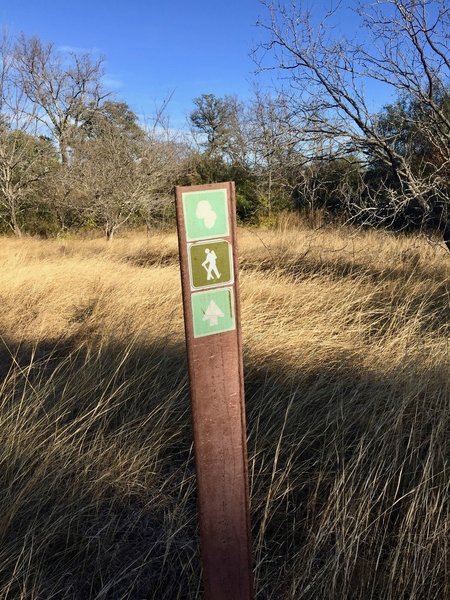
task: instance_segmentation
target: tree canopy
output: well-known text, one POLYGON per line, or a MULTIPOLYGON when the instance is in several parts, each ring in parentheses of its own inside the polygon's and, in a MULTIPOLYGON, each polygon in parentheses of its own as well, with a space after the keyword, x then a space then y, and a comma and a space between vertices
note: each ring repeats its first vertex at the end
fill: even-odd
POLYGON ((102 227, 109 239, 124 223, 153 225, 173 214, 173 185, 236 181, 238 217, 243 221, 256 222, 282 210, 300 210, 311 216, 319 210, 329 218, 386 227, 427 229, 440 233, 450 249, 450 94, 448 33, 449 13, 445 0, 378 0, 370 5, 360 4, 355 10, 367 43, 360 38, 345 39, 333 28, 342 6, 319 15, 320 7, 311 14, 300 4, 266 0, 266 18, 259 24, 267 37, 254 54, 261 69, 275 70, 284 85, 270 92, 255 85, 253 97, 245 102, 231 94, 202 93, 193 99, 186 132, 173 131, 158 109, 152 126, 142 122, 126 102, 113 96, 103 83, 104 58, 84 53, 64 53, 52 44, 20 35, 14 40, 5 35, 0 42, 0 226, 3 231, 53 233, 86 227, 102 227), (391 91, 392 101, 381 109, 373 110, 364 91, 369 80, 391 91))

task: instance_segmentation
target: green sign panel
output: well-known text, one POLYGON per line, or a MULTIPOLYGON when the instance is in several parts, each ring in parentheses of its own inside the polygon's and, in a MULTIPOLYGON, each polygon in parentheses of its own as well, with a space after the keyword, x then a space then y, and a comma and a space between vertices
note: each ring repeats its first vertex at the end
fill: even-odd
POLYGON ((207 190, 195 192, 186 192, 182 194, 183 209, 186 232, 186 237, 188 242, 192 241, 217 238, 229 235, 229 221, 227 195, 226 189, 219 189, 217 190, 207 190))
POLYGON ((235 329, 234 305, 233 288, 229 287, 198 292, 191 295, 194 337, 196 338, 229 331, 235 329))
POLYGON ((231 246, 226 240, 217 240, 190 245, 188 249, 191 287, 194 289, 232 283, 233 278, 232 257, 232 251, 231 246))

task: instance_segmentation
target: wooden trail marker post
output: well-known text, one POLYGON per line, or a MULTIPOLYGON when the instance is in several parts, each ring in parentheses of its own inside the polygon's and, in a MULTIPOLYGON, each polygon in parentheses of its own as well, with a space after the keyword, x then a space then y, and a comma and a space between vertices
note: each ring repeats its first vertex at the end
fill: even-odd
POLYGON ((246 436, 241 335, 240 324, 234 183, 226 183, 176 188, 176 203, 185 328, 189 370, 197 479, 201 555, 206 600, 253 600, 246 436))

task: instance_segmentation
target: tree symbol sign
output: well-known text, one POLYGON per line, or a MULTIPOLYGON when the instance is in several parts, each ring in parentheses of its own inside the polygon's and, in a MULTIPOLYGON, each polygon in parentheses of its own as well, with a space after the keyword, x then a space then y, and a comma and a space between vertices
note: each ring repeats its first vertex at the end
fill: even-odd
POLYGON ((224 317, 224 313, 222 311, 212 299, 209 304, 203 317, 203 321, 208 321, 210 327, 218 325, 218 319, 224 317))
POLYGON ((196 218, 203 220, 204 224, 207 229, 211 229, 214 225, 216 221, 217 217, 216 213, 213 209, 209 201, 205 200, 202 200, 198 202, 196 210, 196 218))

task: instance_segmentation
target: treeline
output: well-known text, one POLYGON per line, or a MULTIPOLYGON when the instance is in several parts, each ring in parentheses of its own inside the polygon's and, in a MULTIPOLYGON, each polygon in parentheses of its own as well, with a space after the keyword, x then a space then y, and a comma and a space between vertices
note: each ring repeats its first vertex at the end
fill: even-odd
POLYGON ((186 133, 172 131, 164 106, 144 124, 126 103, 113 98, 103 82, 103 59, 88 54, 64 52, 36 38, 3 36, 0 47, 0 229, 2 233, 51 235, 102 227, 108 239, 124 224, 153 226, 173 220, 173 185, 232 180, 236 181, 238 216, 244 222, 257 222, 283 210, 299 210, 313 217, 318 212, 340 220, 398 228, 426 228, 440 233, 450 248, 450 103, 448 38, 445 34, 448 17, 444 2, 410 2, 398 0, 378 3, 361 17, 367 35, 379 43, 363 47, 330 41, 326 20, 317 26, 307 15, 271 5, 265 28, 268 41, 260 46, 265 58, 272 56, 270 67, 285 75, 282 88, 271 94, 255 87, 253 98, 245 103, 233 96, 218 97, 206 93, 194 99, 186 133), (396 100, 376 113, 369 109, 363 86, 370 79, 391 87, 396 100), (435 24, 431 28, 427 20, 430 3, 434 11, 435 24))
POLYGON ((164 126, 162 115, 157 115, 149 127, 140 124, 136 115, 126 103, 112 100, 111 95, 102 83, 104 60, 87 54, 64 53, 36 38, 27 38, 22 35, 16 40, 3 36, 0 48, 0 210, 2 231, 10 231, 19 236, 24 232, 51 236, 65 231, 102 227, 110 240, 118 228, 129 222, 149 222, 163 217, 167 207, 167 197, 187 156, 187 148, 172 137, 164 126))

